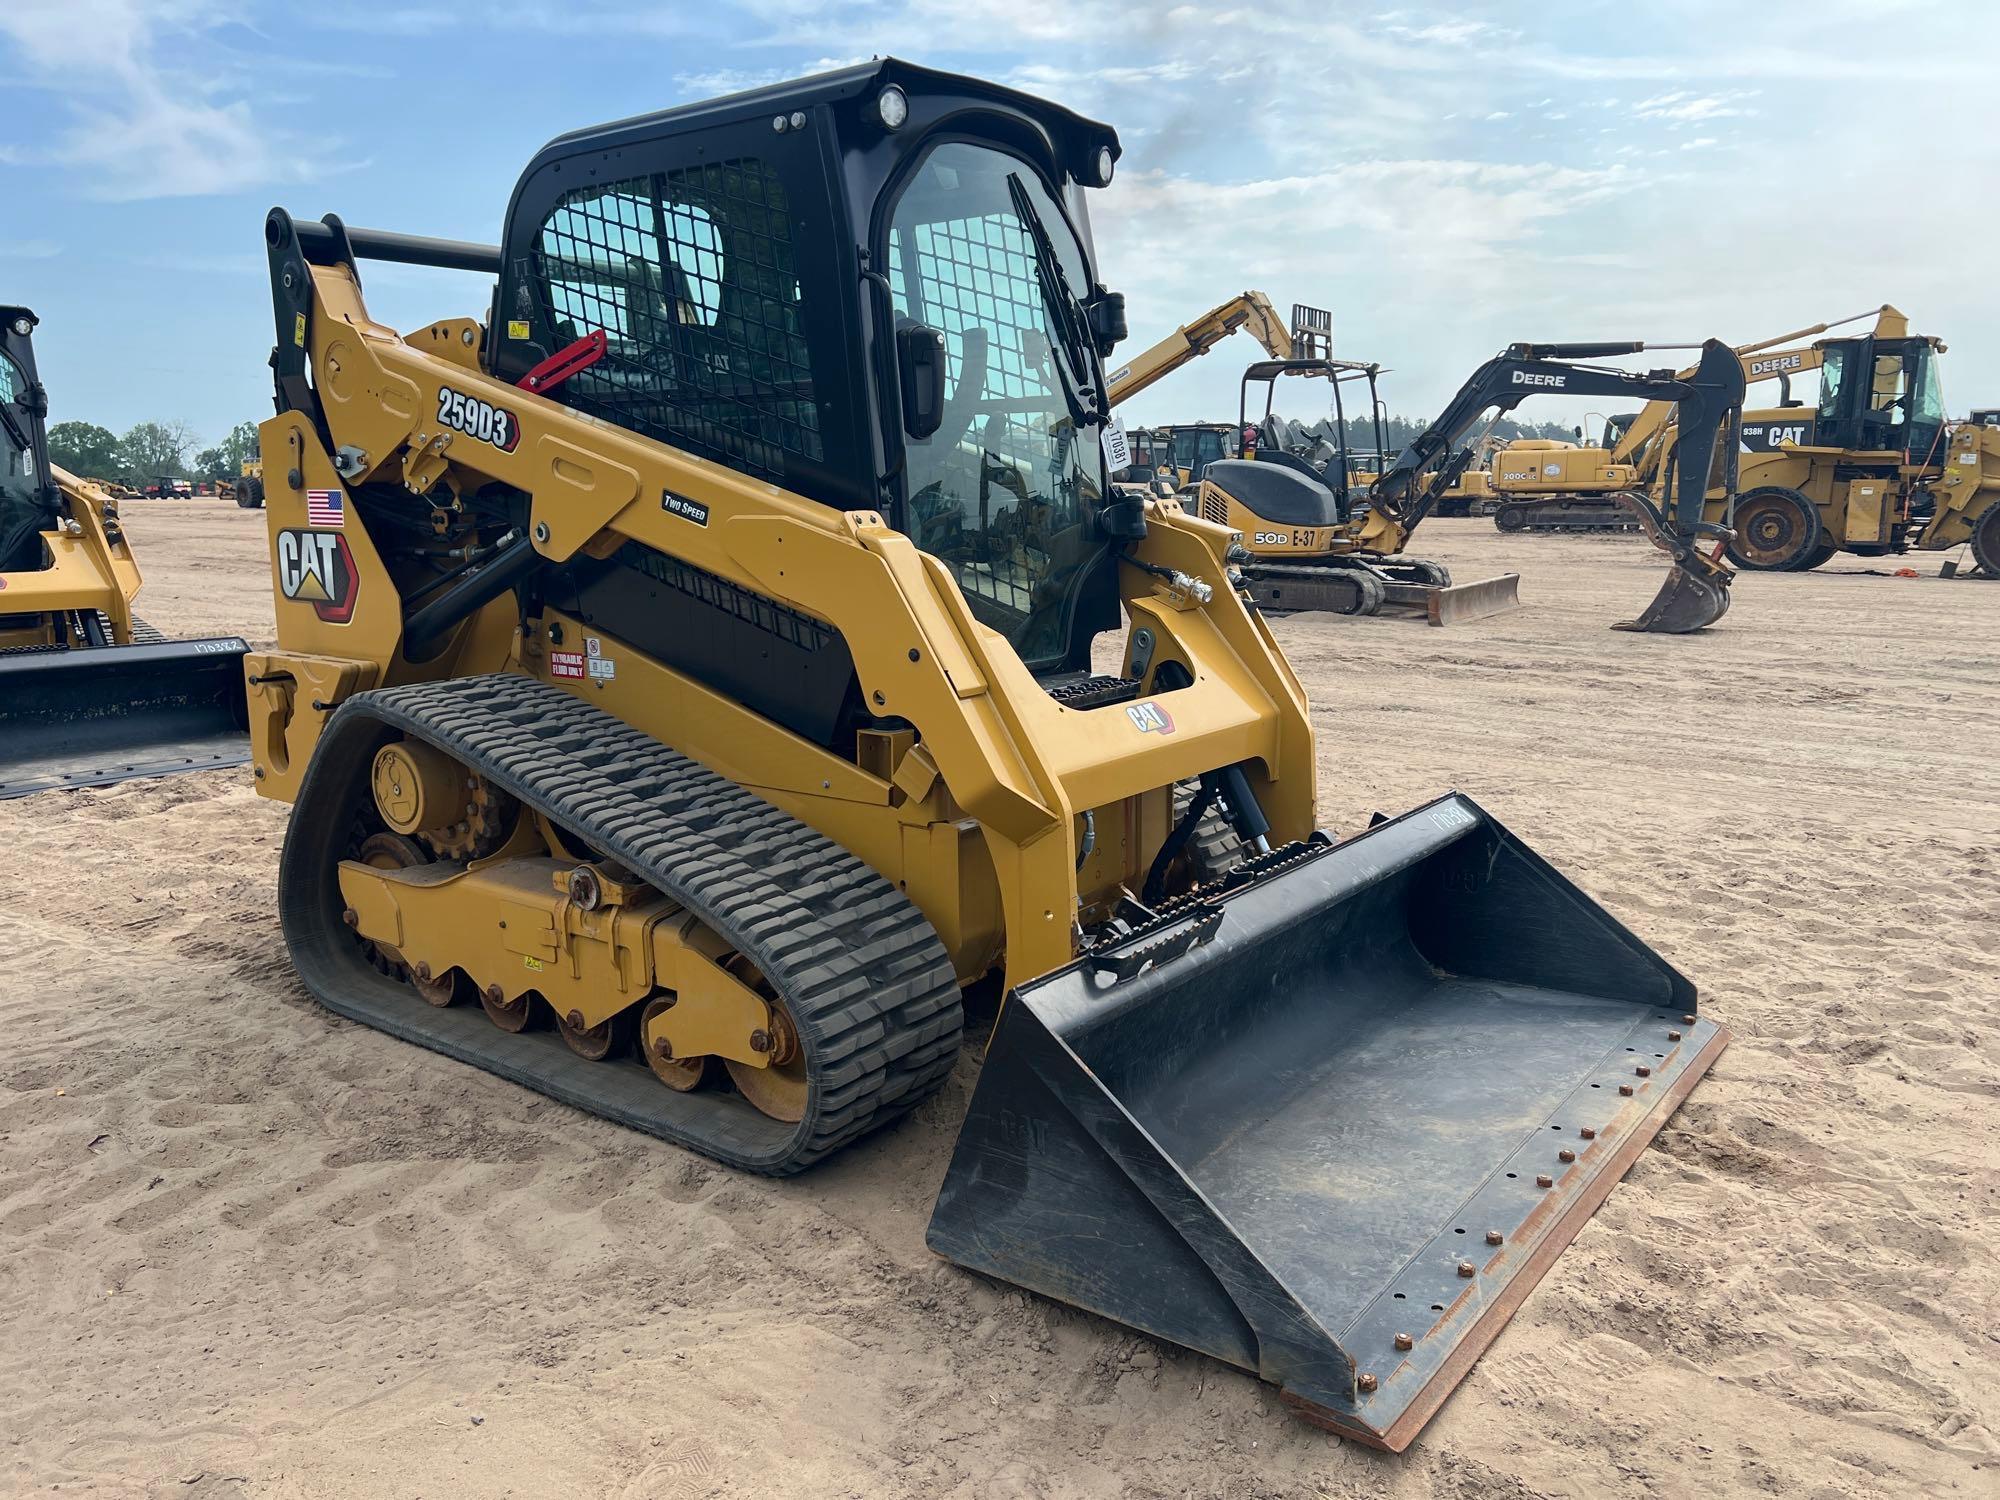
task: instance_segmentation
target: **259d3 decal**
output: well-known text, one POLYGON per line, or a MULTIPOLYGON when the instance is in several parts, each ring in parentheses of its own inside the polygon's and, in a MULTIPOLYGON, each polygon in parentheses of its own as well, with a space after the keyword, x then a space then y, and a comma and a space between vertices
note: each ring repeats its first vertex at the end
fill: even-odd
POLYGON ((441 424, 507 452, 515 451, 520 437, 518 419, 509 411, 450 388, 440 388, 438 418, 441 424))

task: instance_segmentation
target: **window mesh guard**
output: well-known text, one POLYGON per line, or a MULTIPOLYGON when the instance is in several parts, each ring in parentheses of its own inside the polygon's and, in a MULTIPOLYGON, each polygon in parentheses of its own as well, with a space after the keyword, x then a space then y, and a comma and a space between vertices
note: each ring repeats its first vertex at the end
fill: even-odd
POLYGON ((536 275, 558 346, 600 330, 609 338, 606 357, 571 378, 560 397, 576 409, 760 477, 783 479, 789 457, 817 463, 823 455, 809 348, 800 323, 801 288, 783 185, 770 166, 747 156, 599 186, 572 193, 543 223, 535 258, 536 275))
POLYGON ((1032 611, 1036 591, 1054 568, 1041 542, 1051 528, 1073 519, 1047 498, 1051 475, 1035 471, 1047 464, 1052 413, 1062 402, 1048 375, 1051 337, 1029 237, 1012 213, 997 213, 894 227, 889 238, 889 275, 898 311, 920 317, 945 335, 947 382, 954 406, 971 403, 965 442, 977 455, 976 516, 965 502, 933 510, 922 495, 916 497, 917 543, 952 564, 962 590, 978 605, 982 601, 1015 621, 1032 611), (977 393, 964 389, 966 377, 982 375, 977 393))

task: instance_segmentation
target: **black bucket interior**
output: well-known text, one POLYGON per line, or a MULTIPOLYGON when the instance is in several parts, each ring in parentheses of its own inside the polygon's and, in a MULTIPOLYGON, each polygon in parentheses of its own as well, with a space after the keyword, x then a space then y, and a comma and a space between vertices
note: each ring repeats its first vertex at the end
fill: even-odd
POLYGON ((1391 1427, 1527 1262, 1519 1238, 1546 1235, 1630 1141, 1696 1051, 1689 983, 1469 801, 1452 797, 1279 871, 1229 897, 1212 940, 1123 982, 1086 962, 1019 990, 1004 1009, 930 1232, 933 1246, 954 1259, 1252 1368, 1367 1436, 1391 1427))
POLYGON ((0 655, 0 799, 63 787, 100 785, 133 778, 238 765, 250 759, 242 660, 248 643, 231 637, 0 655))

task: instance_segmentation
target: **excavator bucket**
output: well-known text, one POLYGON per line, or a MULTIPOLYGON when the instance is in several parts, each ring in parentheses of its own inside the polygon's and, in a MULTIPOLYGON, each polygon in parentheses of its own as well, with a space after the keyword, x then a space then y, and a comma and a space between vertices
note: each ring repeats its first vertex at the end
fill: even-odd
POLYGON ((931 1247, 956 1262, 1234 1364, 1274 1383, 1307 1418, 1374 1446, 1405 1448, 1726 1044, 1724 1030, 1695 1016, 1691 984, 1471 801, 1455 793, 1337 845, 1320 845, 1008 996, 928 1231, 931 1247))
POLYGON ((1728 611, 1734 571, 1670 529, 1666 516, 1643 495, 1627 491, 1614 496, 1624 511, 1632 517, 1655 547, 1672 559, 1671 570, 1651 603, 1633 620, 1615 623, 1612 628, 1628 632, 1682 634, 1698 632, 1720 619, 1728 611))
POLYGON ((1615 623, 1613 629, 1635 632, 1679 634, 1693 633, 1713 624, 1727 612, 1730 602, 1729 585, 1734 572, 1696 553, 1686 561, 1677 560, 1651 603, 1633 620, 1615 623))
POLYGON ((0 654, 0 800, 58 788, 101 785, 129 779, 244 764, 250 756, 242 660, 248 644, 240 638, 228 637, 71 649, 38 649, 0 654))

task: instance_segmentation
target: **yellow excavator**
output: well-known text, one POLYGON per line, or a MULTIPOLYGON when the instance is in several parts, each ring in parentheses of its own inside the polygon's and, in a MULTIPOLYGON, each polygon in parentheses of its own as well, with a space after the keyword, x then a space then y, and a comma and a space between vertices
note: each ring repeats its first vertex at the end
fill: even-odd
MULTIPOLYGON (((1491 459, 1494 522, 1501 531, 1590 532, 1639 530, 1637 514, 1618 497, 1636 491, 1657 501, 1674 440, 1674 401, 1662 400, 1606 418, 1599 444, 1543 439, 1518 439, 1500 446, 1491 459)), ((1871 316, 1876 317, 1878 334, 1902 316, 1886 306, 1737 346, 1747 387, 1775 380, 1781 384, 1780 404, 1777 409, 1745 410, 1740 428, 1745 451, 1758 451, 1767 432, 1784 433, 1796 417, 1791 378, 1820 368, 1819 346, 1780 347, 1871 316)), ((1692 378, 1695 366, 1678 371, 1678 379, 1692 378)))
MULTIPOLYGON (((1382 481, 1348 449, 1345 390, 1363 384, 1376 441, 1371 458, 1379 468, 1384 447, 1377 365, 1317 354, 1254 363, 1243 373, 1239 398, 1240 458, 1207 464, 1191 501, 1203 517, 1236 533, 1235 554, 1242 586, 1261 609, 1274 614, 1308 611, 1353 615, 1396 614, 1439 625, 1467 622, 1518 608, 1518 575, 1510 573, 1457 585, 1443 563, 1402 555, 1419 519, 1415 508, 1393 513, 1393 502, 1372 503, 1382 481), (1324 382, 1331 393, 1329 436, 1310 446, 1294 441, 1293 425, 1274 413, 1277 388, 1288 378, 1324 382), (1263 389, 1262 417, 1252 416, 1251 388, 1263 389)), ((1458 477, 1439 471, 1439 455, 1426 453, 1423 478, 1439 494, 1458 477)), ((1390 484, 1402 487, 1415 476, 1400 472, 1390 484)))
POLYGON ((46 431, 48 400, 36 363, 32 336, 40 320, 24 306, 0 304, 0 798, 183 771, 241 765, 248 757, 241 661, 248 645, 236 637, 168 641, 132 612, 142 579, 114 497, 50 462, 46 431))
POLYGON ((1112 129, 1012 89, 889 59, 559 136, 527 164, 494 246, 268 215, 277 414, 260 429, 279 645, 246 660, 258 792, 293 804, 276 891, 285 944, 308 990, 330 1010, 747 1172, 794 1173, 910 1113, 959 1063, 969 993, 994 1022, 927 1237, 949 1259, 1258 1373, 1312 1420, 1386 1448, 1405 1447, 1725 1044, 1687 980, 1465 796, 1449 793, 1343 840, 1316 827, 1313 718, 1270 628, 1230 580, 1230 535, 1167 497, 1117 498, 1105 472, 1106 357, 1125 333, 1123 299, 1099 281, 1088 211, 1121 153, 1112 129), (377 259, 466 271, 493 313, 396 331, 370 315, 362 269, 377 259), (1118 636, 1115 671, 1093 671, 1093 641, 1118 636))

